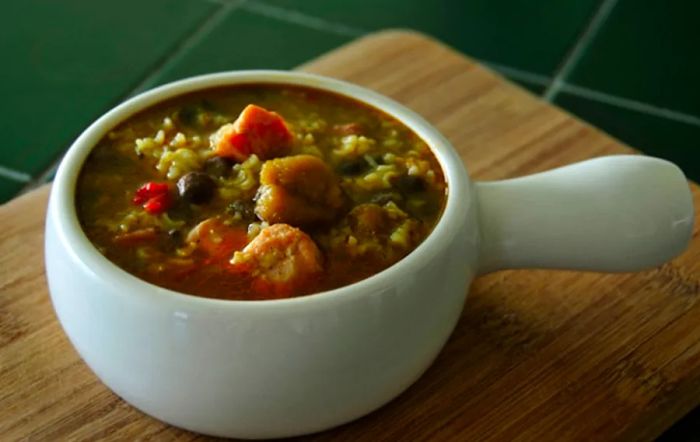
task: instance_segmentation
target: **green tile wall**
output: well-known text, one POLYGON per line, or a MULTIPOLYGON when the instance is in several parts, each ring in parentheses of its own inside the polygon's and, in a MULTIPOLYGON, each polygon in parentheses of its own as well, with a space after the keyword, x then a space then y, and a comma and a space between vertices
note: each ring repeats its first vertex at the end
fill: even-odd
POLYGON ((700 3, 688 1, 646 0, 619 0, 574 67, 565 81, 585 93, 577 95, 564 92, 555 98, 556 103, 648 154, 665 158, 678 163, 690 178, 700 181, 700 89, 695 85, 700 73, 700 59, 696 56, 700 35, 698 20, 700 13, 700 3))
POLYGON ((575 84, 619 96, 700 116, 700 88, 696 86, 700 72, 700 59, 697 55, 700 42, 700 1, 659 0, 619 0, 605 24, 587 50, 568 81, 575 84))
POLYGON ((453 0, 431 1, 381 0, 362 0, 345 2, 322 0, 264 0, 264 3, 300 11, 330 20, 368 30, 374 30, 389 27, 406 27, 420 30, 437 37, 464 52, 478 58, 543 74, 551 74, 556 69, 566 52, 586 25, 599 0, 554 1, 546 0, 453 0))
POLYGON ((2 177, 0 177, 0 201, 6 201, 13 197, 24 185, 24 183, 18 181, 12 180, 2 177))
POLYGON ((700 151, 698 144, 700 129, 696 126, 666 118, 660 118, 650 114, 628 109, 624 109, 597 101, 565 93, 558 96, 555 100, 556 104, 565 108, 581 118, 650 155, 663 157, 680 165, 687 176, 700 177, 700 151))
POLYGON ((234 9, 226 18, 205 37, 190 48, 187 53, 173 62, 159 75, 154 79, 154 83, 162 83, 194 75, 227 70, 263 68, 278 69, 289 69, 349 41, 350 37, 320 31, 293 23, 285 22, 239 9, 234 9))
POLYGON ((3 62, 0 72, 0 131, 3 135, 0 151, 1 165, 23 172, 35 175, 60 154, 81 130, 108 108, 115 104, 152 69, 189 33, 217 7, 211 3, 187 0, 161 0, 83 1, 79 0, 57 1, 28 0, 5 2, 0 17, 0 58, 3 62))

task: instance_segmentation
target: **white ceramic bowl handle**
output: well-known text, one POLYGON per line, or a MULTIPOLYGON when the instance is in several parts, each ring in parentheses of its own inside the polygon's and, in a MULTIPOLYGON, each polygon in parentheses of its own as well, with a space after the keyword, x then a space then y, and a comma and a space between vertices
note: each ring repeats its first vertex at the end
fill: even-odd
POLYGON ((511 268, 553 268, 619 272, 639 270, 659 265, 675 257, 687 247, 692 233, 694 214, 692 199, 686 178, 678 167, 667 161, 643 156, 630 155, 603 157, 525 177, 501 181, 476 183, 481 237, 480 273, 511 268))

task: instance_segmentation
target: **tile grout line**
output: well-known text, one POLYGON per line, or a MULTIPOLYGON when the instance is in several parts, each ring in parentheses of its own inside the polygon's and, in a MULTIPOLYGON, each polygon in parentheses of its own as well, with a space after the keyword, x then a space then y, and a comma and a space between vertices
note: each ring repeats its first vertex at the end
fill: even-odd
POLYGON ((27 173, 0 165, 0 176, 9 180, 22 183, 26 183, 31 181, 31 175, 27 173))
POLYGON ((551 83, 543 93, 542 98, 546 101, 551 102, 559 92, 566 79, 583 55, 584 51, 589 45, 598 33, 601 27, 607 19, 618 0, 603 0, 583 32, 569 53, 565 55, 563 62, 553 78, 551 83))
MULTIPOLYGON (((287 22, 304 26, 321 31, 331 32, 337 34, 345 36, 359 37, 368 33, 369 31, 330 21, 294 10, 270 5, 257 1, 245 3, 242 7, 246 11, 287 22)), ((545 86, 549 84, 552 78, 546 76, 491 62, 484 60, 477 60, 506 75, 527 82, 545 86)), ((220 4, 225 3, 229 0, 205 0, 210 2, 220 4)))
POLYGON ((660 107, 643 102, 602 92, 568 83, 561 83, 560 91, 573 95, 628 110, 636 111, 638 113, 650 115, 686 124, 700 127, 700 117, 690 114, 660 107))
MULTIPOLYGON (((330 21, 294 10, 270 5, 259 1, 246 2, 241 8, 249 12, 291 23, 312 28, 321 31, 326 31, 345 36, 359 37, 368 33, 369 31, 330 21)), ((477 60, 504 74, 523 81, 545 86, 551 81, 550 77, 491 62, 484 60, 477 60)), ((219 4, 227 2, 229 0, 205 0, 210 2, 219 4)))
POLYGON ((127 95, 127 98, 137 94, 150 87, 155 80, 192 48, 201 42, 203 38, 207 36, 209 32, 219 25, 231 11, 241 7, 245 2, 245 0, 236 0, 224 2, 210 2, 221 6, 205 20, 188 36, 157 66, 133 88, 127 95))
POLYGON ((250 12, 307 27, 313 29, 327 32, 342 36, 351 37, 359 37, 368 33, 366 30, 330 21, 293 10, 279 7, 259 2, 248 2, 242 5, 242 9, 250 12))
MULTIPOLYGON (((229 12, 240 6, 246 0, 234 0, 236 1, 216 2, 211 2, 222 5, 218 9, 207 17, 195 30, 182 40, 172 52, 148 74, 128 92, 124 95, 120 101, 133 96, 148 88, 152 84, 155 79, 174 63, 186 52, 200 42, 203 37, 207 35, 210 30, 219 25, 221 21, 227 16, 229 12)), ((55 173, 62 160, 65 150, 36 177, 25 181, 27 183, 18 193, 18 195, 32 190, 48 182, 55 173)))
POLYGON ((549 85, 551 81, 551 77, 544 75, 531 72, 508 66, 482 59, 476 59, 477 61, 498 72, 508 77, 536 85, 545 86, 549 85))
MULTIPOLYGON (((662 107, 636 100, 580 86, 563 81, 560 87, 560 91, 565 93, 597 102, 640 113, 694 126, 700 127, 700 116, 697 116, 679 111, 662 107)), ((545 75, 535 73, 481 59, 476 59, 481 63, 501 74, 509 78, 536 85, 545 86, 550 84, 551 78, 545 75)))
POLYGON ((61 150, 61 152, 57 159, 56 159, 36 177, 29 181, 18 193, 18 195, 23 194, 32 190, 50 181, 50 177, 54 175, 57 170, 59 165, 63 158, 67 149, 61 150))

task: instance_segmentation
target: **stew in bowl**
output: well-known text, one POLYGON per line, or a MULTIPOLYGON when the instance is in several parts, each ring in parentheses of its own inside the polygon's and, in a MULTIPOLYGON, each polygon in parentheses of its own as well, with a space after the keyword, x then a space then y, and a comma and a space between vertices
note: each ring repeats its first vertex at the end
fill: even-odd
POLYGON ((77 185, 76 204, 83 229, 101 253, 123 269, 151 283, 183 293, 223 299, 252 300, 292 297, 337 288, 375 274, 409 254, 430 232, 445 205, 446 185, 442 170, 426 143, 399 121, 378 110, 347 97, 315 89, 279 84, 251 84, 200 91, 171 99, 133 115, 105 135, 85 162, 77 185))

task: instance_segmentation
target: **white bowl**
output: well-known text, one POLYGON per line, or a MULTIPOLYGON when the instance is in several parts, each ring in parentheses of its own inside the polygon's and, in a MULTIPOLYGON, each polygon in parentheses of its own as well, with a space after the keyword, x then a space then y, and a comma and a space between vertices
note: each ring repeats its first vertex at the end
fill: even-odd
POLYGON ((246 438, 282 437, 316 432, 356 419, 398 396, 426 370, 446 342, 460 315, 470 281, 478 274, 503 268, 530 267, 569 268, 611 271, 629 271, 657 265, 671 259, 687 246, 693 225, 693 207, 686 179, 677 167, 665 161, 641 156, 606 157, 523 178, 491 183, 470 183, 461 160, 447 140, 420 116, 388 98, 358 86, 310 74, 274 71, 240 71, 200 76, 172 83, 134 97, 105 114, 85 131, 70 148, 57 173, 51 193, 46 226, 46 267, 52 301, 64 330, 83 359, 109 388, 143 412, 176 426, 211 435, 246 438), (363 281, 338 289, 299 298, 265 301, 232 301, 207 299, 174 292, 142 281, 115 266, 97 251, 80 228, 74 203, 76 182, 83 161, 105 133, 133 114, 163 100, 192 91, 227 85, 268 82, 307 86, 332 91, 364 102, 402 121, 431 146, 445 174, 449 190, 445 210, 433 232, 415 251, 393 266, 363 281))

